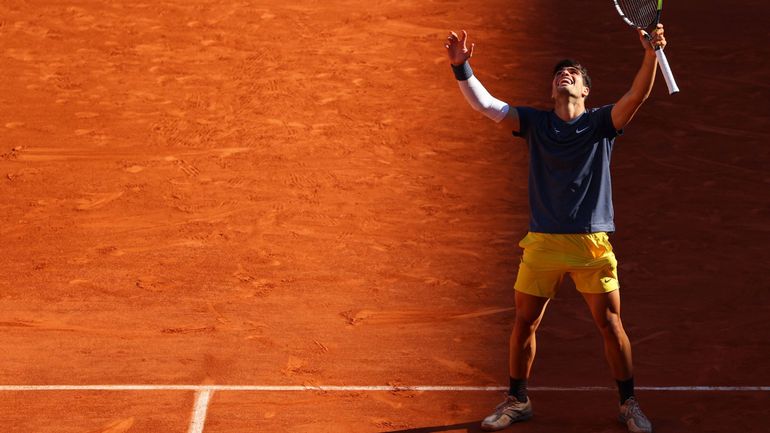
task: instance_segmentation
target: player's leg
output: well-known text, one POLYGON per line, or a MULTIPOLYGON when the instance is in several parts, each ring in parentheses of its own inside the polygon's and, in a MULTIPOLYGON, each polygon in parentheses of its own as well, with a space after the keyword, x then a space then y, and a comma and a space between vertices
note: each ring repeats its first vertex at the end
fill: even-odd
POLYGON ((634 395, 634 384, 631 345, 624 329, 621 318, 621 304, 616 259, 608 237, 605 233, 595 233, 584 236, 584 244, 590 255, 585 262, 576 264, 570 269, 570 274, 589 307, 592 317, 604 340, 604 351, 613 375, 617 382, 620 399, 620 421, 626 424, 631 433, 648 433, 652 431, 651 423, 642 412, 634 395))
POLYGON ((633 373, 632 364, 631 346, 622 324, 620 313, 621 306, 616 258, 607 233, 593 233, 575 237, 582 245, 584 252, 580 255, 575 251, 576 259, 570 269, 570 275, 575 283, 577 290, 581 293, 589 308, 594 322, 603 337, 605 356, 615 379, 619 381, 625 381, 631 378, 633 373))
POLYGON ((549 300, 555 296, 557 288, 563 279, 566 268, 560 264, 560 254, 554 255, 550 236, 540 233, 529 233, 519 244, 524 250, 515 285, 515 297, 516 309, 514 325, 509 342, 509 359, 510 387, 504 401, 496 407, 495 412, 484 419, 481 426, 483 430, 492 431, 503 429, 516 422, 527 420, 532 417, 532 404, 527 395, 527 383, 536 352, 536 331, 542 319, 549 300))
POLYGON ((615 379, 620 382, 632 378, 633 372, 631 344, 623 327, 620 312, 621 303, 618 289, 608 293, 581 293, 589 307, 594 322, 603 337, 605 356, 615 379))
POLYGON ((495 412, 484 419, 481 426, 484 431, 494 431, 506 428, 514 423, 527 420, 532 417, 532 404, 527 395, 526 386, 534 359, 536 350, 536 331, 543 317, 549 298, 524 293, 517 290, 515 294, 516 309, 514 326, 511 334, 509 352, 510 389, 503 402, 496 407, 495 412))
POLYGON ((634 394, 633 372, 631 346, 622 324, 620 316, 620 297, 618 289, 604 294, 582 293, 591 311, 592 316, 604 339, 605 355, 618 385, 620 397, 620 409, 619 420, 626 425, 630 433, 652 433, 652 425, 642 411, 634 394))
POLYGON ((621 316, 621 303, 617 280, 617 263, 613 256, 604 266, 597 266, 595 272, 588 271, 573 273, 573 280, 577 274, 576 283, 590 309, 592 317, 603 338, 605 356, 618 386, 620 402, 620 409, 619 420, 628 426, 629 433, 651 433, 652 425, 640 408, 637 400, 634 395, 634 383, 631 345, 622 323, 621 316))
POLYGON ((511 378, 525 380, 529 378, 536 351, 536 331, 543 318, 547 305, 550 299, 546 297, 535 296, 516 290, 515 295, 516 312, 514 324, 510 339, 509 370, 511 378))
POLYGON ((527 402, 526 385, 536 353, 536 331, 541 321, 548 303, 555 296, 567 270, 562 261, 563 254, 559 253, 559 245, 554 243, 553 236, 537 233, 529 233, 520 243, 524 251, 514 287, 516 311, 514 324, 509 343, 509 362, 510 384, 509 394, 513 395, 523 402, 527 402))

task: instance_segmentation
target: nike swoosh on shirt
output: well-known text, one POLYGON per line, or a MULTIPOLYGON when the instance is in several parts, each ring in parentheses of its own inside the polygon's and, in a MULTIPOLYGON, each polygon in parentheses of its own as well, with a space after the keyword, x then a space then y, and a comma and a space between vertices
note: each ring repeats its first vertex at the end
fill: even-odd
POLYGON ((576 129, 576 133, 579 134, 583 132, 589 128, 590 127, 586 127, 582 129, 576 129))

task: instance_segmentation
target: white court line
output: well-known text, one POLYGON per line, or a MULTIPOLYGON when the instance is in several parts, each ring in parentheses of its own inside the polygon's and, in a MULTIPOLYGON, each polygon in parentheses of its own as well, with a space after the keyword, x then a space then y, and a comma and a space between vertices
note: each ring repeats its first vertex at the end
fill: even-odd
MULTIPOLYGON (((205 397, 206 403, 214 391, 268 392, 273 391, 283 392, 290 391, 384 391, 388 392, 399 391, 421 391, 430 392, 435 391, 452 392, 505 391, 509 387, 491 386, 361 386, 333 386, 327 385, 309 386, 234 385, 147 385, 0 385, 0 392, 5 391, 195 391, 201 393, 196 400, 203 399, 203 392, 207 393, 205 397)), ((770 386, 636 386, 635 390, 648 391, 687 391, 740 392, 770 392, 770 386)), ((592 386, 582 386, 580 387, 530 387, 529 391, 557 391, 561 392, 584 391, 615 391, 616 387, 592 386)))
POLYGON ((202 433, 204 428, 207 411, 211 395, 213 394, 213 391, 207 389, 198 391, 196 395, 194 407, 190 425, 187 433, 202 433))

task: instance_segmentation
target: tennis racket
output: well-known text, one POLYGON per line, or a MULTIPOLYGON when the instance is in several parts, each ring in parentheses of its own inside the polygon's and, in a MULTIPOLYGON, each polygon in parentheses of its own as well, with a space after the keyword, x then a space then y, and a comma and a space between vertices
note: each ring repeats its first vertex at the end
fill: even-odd
MULTIPOLYGON (((656 27, 660 20, 662 9, 662 0, 613 0, 616 8, 623 20, 629 25, 634 28, 647 31, 647 40, 651 40, 650 34, 656 27)), ((672 73, 666 57, 663 51, 660 47, 655 47, 655 53, 657 57, 661 71, 665 79, 670 94, 678 93, 679 89, 672 73)))

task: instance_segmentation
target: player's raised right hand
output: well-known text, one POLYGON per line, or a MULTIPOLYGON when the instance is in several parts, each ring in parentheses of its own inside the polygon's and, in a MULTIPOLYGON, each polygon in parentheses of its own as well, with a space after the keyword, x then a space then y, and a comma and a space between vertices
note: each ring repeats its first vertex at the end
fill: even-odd
POLYGON ((466 43, 467 41, 467 32, 462 29, 462 39, 456 33, 452 31, 448 37, 445 44, 450 61, 454 65, 460 65, 472 57, 473 51, 475 44, 472 44, 469 50, 466 43))

